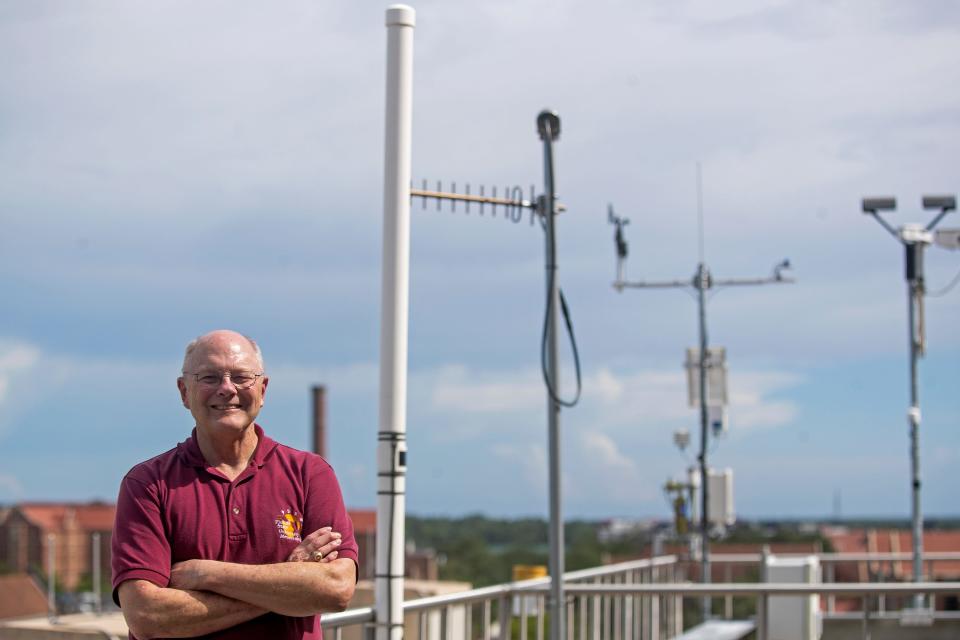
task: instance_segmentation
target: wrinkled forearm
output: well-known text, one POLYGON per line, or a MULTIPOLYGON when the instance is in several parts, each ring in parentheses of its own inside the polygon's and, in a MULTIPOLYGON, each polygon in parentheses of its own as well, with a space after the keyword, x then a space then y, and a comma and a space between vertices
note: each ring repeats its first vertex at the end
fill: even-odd
POLYGON ((246 602, 211 592, 165 588, 141 581, 132 581, 138 583, 121 589, 121 601, 123 614, 132 633, 141 640, 153 638, 178 638, 205 635, 243 623, 266 613, 265 609, 246 602))
POLYGON ((306 616, 326 612, 344 610, 352 597, 355 584, 355 564, 350 559, 340 559, 329 563, 294 562, 260 565, 249 565, 215 561, 204 561, 195 587, 249 603, 266 610, 289 616, 306 616))

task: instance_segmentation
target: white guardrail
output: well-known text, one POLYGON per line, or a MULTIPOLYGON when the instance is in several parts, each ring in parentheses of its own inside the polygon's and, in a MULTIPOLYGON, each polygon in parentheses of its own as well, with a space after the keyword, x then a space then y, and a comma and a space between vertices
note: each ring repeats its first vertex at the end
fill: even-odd
MULTIPOLYGON (((863 554, 821 553, 817 555, 824 566, 827 580, 821 583, 752 583, 727 581, 713 584, 689 583, 685 564, 673 555, 597 567, 565 574, 567 601, 567 636, 572 640, 667 640, 683 633, 683 599, 708 595, 725 597, 722 618, 732 618, 733 597, 755 600, 757 640, 766 640, 769 597, 814 595, 827 596, 825 619, 862 618, 865 632, 871 619, 901 614, 884 608, 885 598, 909 596, 918 593, 930 595, 960 595, 960 582, 874 582, 868 583, 832 582, 834 565, 855 562, 886 563, 910 561, 911 553, 863 554), (834 612, 835 598, 857 598, 862 605, 858 612, 834 612)), ((423 640, 543 640, 549 623, 545 599, 549 591, 549 578, 541 578, 404 601, 405 638, 423 640)), ((321 616, 325 635, 334 640, 365 640, 374 622, 374 608, 366 607, 321 616)), ((762 554, 710 554, 713 566, 760 565, 762 554)), ((930 568, 936 561, 960 561, 960 553, 928 553, 923 558, 930 568)), ((929 618, 960 618, 956 612, 940 612, 927 610, 929 618)))

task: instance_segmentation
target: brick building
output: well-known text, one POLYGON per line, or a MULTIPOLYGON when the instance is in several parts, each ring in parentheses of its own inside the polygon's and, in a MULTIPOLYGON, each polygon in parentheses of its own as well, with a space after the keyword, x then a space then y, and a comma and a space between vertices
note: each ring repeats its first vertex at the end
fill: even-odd
POLYGON ((109 576, 110 566, 109 549, 115 509, 114 505, 101 502, 86 503, 24 503, 11 507, 0 525, 0 562, 10 571, 21 573, 38 573, 45 576, 48 570, 49 544, 54 544, 54 557, 57 580, 61 588, 70 591, 76 590, 85 577, 89 578, 92 574, 94 552, 92 546, 95 532, 100 534, 100 562, 102 575, 109 576))
MULTIPOLYGON (((38 574, 45 578, 48 568, 48 536, 53 533, 55 548, 55 568, 59 585, 65 590, 74 592, 84 579, 92 575, 93 552, 92 548, 93 534, 100 533, 100 553, 102 576, 108 580, 110 575, 110 543, 116 505, 100 502, 84 504, 72 503, 22 503, 7 510, 6 517, 0 521, 0 565, 5 566, 7 571, 38 574)), ((375 573, 376 543, 376 512, 372 510, 350 509, 348 513, 352 520, 359 549, 360 579, 372 579, 375 573)), ((408 577, 429 580, 437 580, 437 565, 434 553, 429 551, 408 551, 406 560, 408 577)))

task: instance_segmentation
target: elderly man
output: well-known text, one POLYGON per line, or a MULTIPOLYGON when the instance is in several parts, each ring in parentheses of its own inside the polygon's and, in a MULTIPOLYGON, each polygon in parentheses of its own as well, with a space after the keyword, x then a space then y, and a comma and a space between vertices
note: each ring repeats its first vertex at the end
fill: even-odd
POLYGON ((175 637, 321 639, 319 612, 344 610, 352 596, 357 576, 357 547, 334 472, 321 457, 281 445, 269 438, 255 420, 263 404, 268 383, 260 350, 254 341, 236 332, 221 330, 201 336, 188 345, 178 386, 183 403, 197 422, 191 436, 171 450, 136 466, 122 479, 112 542, 113 598, 121 606, 132 636, 141 639, 175 637))

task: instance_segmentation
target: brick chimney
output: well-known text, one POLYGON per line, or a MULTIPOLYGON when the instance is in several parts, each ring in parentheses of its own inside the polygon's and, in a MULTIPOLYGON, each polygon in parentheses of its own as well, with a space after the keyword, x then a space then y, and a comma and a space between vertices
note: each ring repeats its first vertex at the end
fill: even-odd
POLYGON ((327 454, 326 423, 326 401, 325 386, 321 385, 316 385, 312 387, 312 436, 313 434, 312 444, 313 452, 326 458, 327 454))

